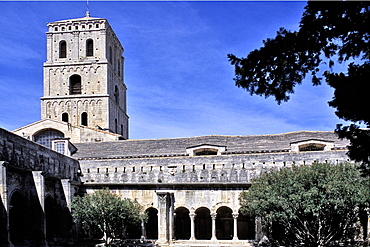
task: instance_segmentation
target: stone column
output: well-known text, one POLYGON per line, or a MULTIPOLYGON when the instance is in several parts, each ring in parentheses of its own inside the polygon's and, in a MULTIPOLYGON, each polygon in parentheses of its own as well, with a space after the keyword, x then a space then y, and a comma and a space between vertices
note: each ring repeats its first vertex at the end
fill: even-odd
POLYGON ((168 197, 167 192, 157 192, 158 198, 158 204, 159 202, 158 209, 158 241, 161 243, 166 243, 168 239, 168 234, 167 236, 168 231, 167 226, 167 201, 168 197))
POLYGON ((141 220, 141 232, 142 232, 141 236, 141 240, 146 240, 146 230, 144 220, 141 220))
POLYGON ((260 238, 261 240, 263 236, 262 221, 261 217, 255 217, 255 240, 258 240, 259 242, 260 238))
POLYGON ((217 240, 216 235, 216 221, 217 213, 211 213, 212 225, 212 236, 211 240, 217 240))
POLYGON ((169 200, 168 207, 169 205, 168 212, 169 220, 168 224, 169 232, 168 230, 169 235, 168 237, 170 241, 174 239, 175 234, 174 233, 174 225, 175 227, 174 220, 174 195, 173 193, 169 193, 168 198, 169 196, 169 200))
POLYGON ((190 240, 195 240, 195 230, 194 223, 196 214, 193 212, 192 211, 189 215, 191 222, 191 235, 190 240))
MULTIPOLYGON (((32 171, 32 174, 36 189, 36 190, 40 205, 45 216, 45 179, 42 171, 32 171)), ((46 217, 43 217, 42 229, 43 239, 46 245, 46 217)))
POLYGON ((233 229, 234 231, 233 236, 234 234, 233 239, 235 241, 239 240, 238 238, 238 234, 237 219, 239 214, 238 213, 234 213, 232 214, 233 218, 233 221, 234 225, 233 229))
POLYGON ((9 224, 9 212, 8 197, 7 178, 7 166, 6 168, 7 162, 5 161, 0 161, 0 193, 1 201, 4 207, 6 215, 6 223, 5 225, 6 229, 7 241, 3 241, 9 243, 10 243, 9 224))
POLYGON ((67 205, 67 206, 70 210, 71 203, 73 198, 72 199, 72 195, 71 190, 72 190, 70 180, 68 179, 61 179, 61 182, 62 186, 66 201, 67 205))

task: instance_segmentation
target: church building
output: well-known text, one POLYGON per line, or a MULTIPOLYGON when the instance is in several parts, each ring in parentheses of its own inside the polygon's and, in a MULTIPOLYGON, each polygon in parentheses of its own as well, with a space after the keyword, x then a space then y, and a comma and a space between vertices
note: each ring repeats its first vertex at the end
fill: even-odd
MULTIPOLYGON (((15 179, 1 180, 0 190, 3 207, 7 208, 34 196, 38 198, 40 214, 54 212, 49 210, 51 203, 66 208, 81 188, 89 194, 104 187, 121 196, 137 200, 148 213, 149 219, 142 227, 129 231, 129 238, 146 238, 161 246, 252 246, 253 241, 261 239, 267 233, 261 219, 243 215, 240 211, 239 195, 251 186, 251 180, 263 171, 287 167, 307 165, 317 162, 339 163, 349 161, 346 152, 347 141, 338 139, 333 132, 305 131, 269 135, 239 136, 223 136, 219 135, 178 138, 131 140, 129 134, 124 66, 123 47, 106 19, 87 16, 82 18, 58 21, 47 24, 47 57, 44 66, 44 93, 41 99, 41 120, 15 130, 11 133, 0 132, 0 155, 0 161, 8 165, 2 174, 22 178, 26 175, 15 175, 31 172, 27 179, 28 183, 34 183, 35 192, 26 196, 21 183, 9 183, 15 179), (20 169, 25 152, 34 153, 34 166, 20 169), (20 136, 25 145, 17 146, 20 136)), ((14 229, 20 220, 16 216, 3 213, 8 222, 5 226, 9 244, 28 241, 26 236, 18 236, 14 229)), ((38 233, 46 245, 64 236, 57 234, 56 225, 47 217, 38 233)), ((284 231, 275 230, 275 238, 283 237, 284 231)))

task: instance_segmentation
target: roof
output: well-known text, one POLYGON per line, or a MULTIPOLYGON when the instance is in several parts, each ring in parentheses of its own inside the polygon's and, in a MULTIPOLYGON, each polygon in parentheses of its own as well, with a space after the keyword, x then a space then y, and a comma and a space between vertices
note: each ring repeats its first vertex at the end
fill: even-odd
POLYGON ((285 152, 290 150, 290 144, 300 142, 311 140, 318 140, 334 143, 334 148, 345 148, 349 143, 345 140, 339 140, 334 132, 324 131, 300 131, 281 134, 265 135, 231 136, 216 135, 182 138, 155 139, 131 140, 127 140, 108 142, 97 142, 75 143, 78 150, 73 157, 80 159, 97 159, 101 158, 105 159, 114 158, 128 158, 151 157, 185 156, 186 155, 186 149, 204 144, 218 146, 225 146, 226 150, 223 154, 243 153, 264 152, 285 152))

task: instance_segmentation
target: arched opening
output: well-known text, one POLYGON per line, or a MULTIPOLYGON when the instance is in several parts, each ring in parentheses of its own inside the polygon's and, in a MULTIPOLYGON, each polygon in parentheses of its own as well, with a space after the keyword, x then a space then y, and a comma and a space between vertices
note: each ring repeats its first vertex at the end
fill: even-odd
POLYGON ((233 237, 233 231, 234 233, 233 224, 233 220, 232 211, 229 207, 223 206, 219 208, 218 208, 217 212, 216 221, 216 238, 222 240, 231 240, 233 237))
POLYGON ((88 39, 86 42, 86 56, 93 56, 93 41, 92 39, 88 39))
POLYGON ((204 207, 199 207, 195 212, 196 215, 195 220, 195 238, 201 240, 210 240, 212 235, 212 222, 211 218, 210 211, 208 208, 204 207))
POLYGON ((183 207, 180 207, 175 210, 175 238, 177 239, 181 239, 186 240, 190 239, 191 233, 191 224, 189 215, 189 211, 187 208, 183 207))
POLYGON ((211 155, 217 155, 218 151, 217 149, 207 148, 199 148, 201 149, 194 150, 194 155, 196 156, 211 155))
POLYGON ((55 201, 51 196, 47 196, 45 199, 45 213, 46 233, 46 238, 48 242, 53 241, 54 238, 57 237, 56 234, 58 226, 58 222, 56 221, 56 217, 58 214, 55 201))
POLYGON ((86 112, 83 112, 81 115, 81 125, 86 126, 88 126, 88 117, 86 112))
POLYGON ((79 75, 72 75, 69 79, 69 90, 71 95, 80 94, 81 94, 81 76, 79 75))
POLYGON ((118 105, 119 103, 119 90, 117 84, 115 87, 114 94, 115 101, 118 105))
POLYGON ((63 113, 62 116, 62 121, 67 122, 69 122, 69 118, 68 113, 63 113))
POLYGON ((314 143, 310 143, 308 144, 304 144, 299 146, 299 151, 305 152, 306 151, 322 151, 324 150, 326 145, 324 144, 314 143))
POLYGON ((59 58, 66 58, 67 48, 66 41, 62 40, 61 42, 60 40, 59 47, 59 58))
POLYGON ((152 208, 148 208, 146 211, 148 215, 148 220, 145 224, 146 233, 147 239, 158 239, 158 210, 154 208, 150 207, 152 208))
POLYGON ((255 239, 255 217, 244 215, 239 209, 239 214, 237 220, 237 228, 238 230, 237 235, 240 240, 247 240, 255 239))
POLYGON ((10 239, 13 244, 19 244, 24 242, 26 234, 26 208, 25 201, 22 194, 18 191, 17 191, 12 194, 10 201, 9 218, 9 229, 10 239))
POLYGON ((61 132, 57 130, 52 129, 49 129, 41 131, 34 136, 34 142, 35 142, 51 149, 52 147, 52 143, 50 142, 54 139, 59 138, 64 138, 64 134, 61 132))
POLYGON ((286 238, 285 227, 283 224, 277 221, 273 221, 271 227, 271 238, 274 240, 284 240, 286 238))

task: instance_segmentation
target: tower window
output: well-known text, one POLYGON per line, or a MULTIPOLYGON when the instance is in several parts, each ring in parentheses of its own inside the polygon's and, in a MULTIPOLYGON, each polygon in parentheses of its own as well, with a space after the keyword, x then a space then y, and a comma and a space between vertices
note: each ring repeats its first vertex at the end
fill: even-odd
POLYGON ((77 75, 72 75, 69 80, 69 90, 71 95, 77 94, 81 94, 81 76, 77 75))
POLYGON ((89 126, 88 125, 87 113, 85 112, 84 111, 81 115, 81 125, 85 126, 89 126))
POLYGON ((113 58, 112 47, 109 47, 109 60, 112 65, 113 62, 113 58))
POLYGON ((115 133, 119 132, 118 131, 118 128, 117 119, 115 119, 115 133))
POLYGON ((119 103, 119 90, 117 85, 116 84, 114 94, 115 101, 118 105, 119 103))
POLYGON ((64 41, 60 41, 59 46, 59 58, 66 58, 67 48, 66 41, 62 40, 64 41))
POLYGON ((118 76, 121 76, 121 67, 119 59, 118 61, 118 67, 117 65, 118 69, 118 76))
POLYGON ((86 42, 86 56, 93 56, 93 41, 92 39, 88 39, 86 42))
POLYGON ((68 123, 69 122, 69 118, 68 113, 63 113, 62 116, 62 120, 63 122, 67 122, 68 123))

